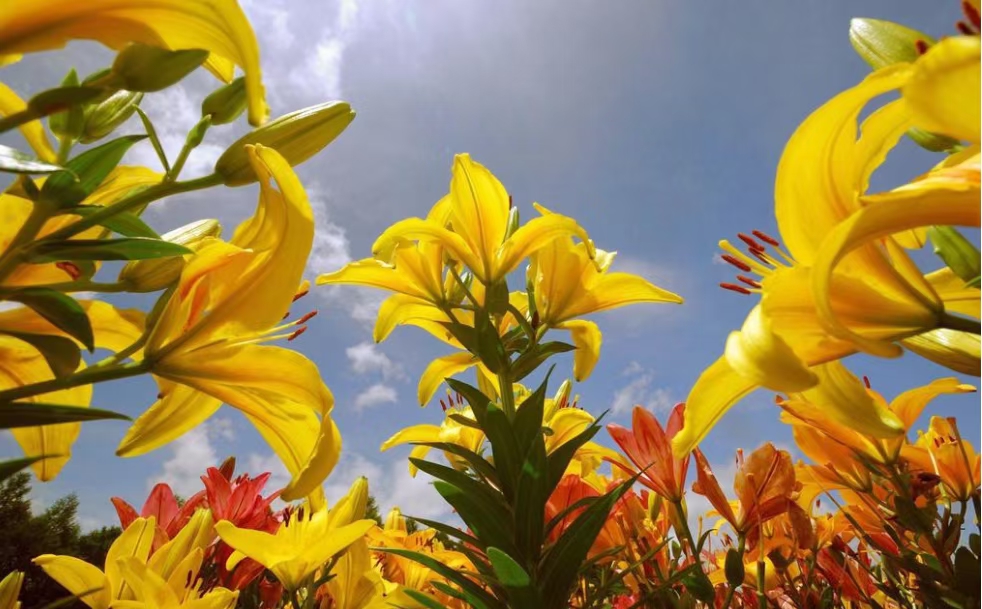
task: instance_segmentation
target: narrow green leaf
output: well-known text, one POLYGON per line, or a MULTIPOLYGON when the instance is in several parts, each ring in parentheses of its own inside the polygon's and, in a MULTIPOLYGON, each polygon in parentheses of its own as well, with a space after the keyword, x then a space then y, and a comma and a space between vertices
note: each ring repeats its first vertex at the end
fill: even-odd
POLYGON ((50 456, 57 456, 55 455, 48 455, 44 456, 39 456, 5 460, 0 461, 0 483, 20 471, 28 467, 34 463, 50 456))
POLYGON ((39 351, 46 361, 49 367, 56 378, 63 378, 69 376, 77 371, 81 360, 81 354, 78 345, 70 339, 59 336, 10 332, 4 333, 30 344, 39 351))
POLYGON ((715 593, 714 586, 697 563, 682 579, 682 582, 688 592, 695 598, 703 602, 711 605, 715 597, 715 593))
POLYGON ((69 108, 92 100, 103 94, 102 88, 83 86, 65 86, 44 91, 31 97, 27 104, 28 109, 33 113, 35 119, 63 111, 69 108))
POLYGON ((385 552, 410 559, 436 572, 460 587, 464 591, 470 594, 472 598, 470 602, 478 609, 490 609, 499 605, 491 595, 473 581, 456 570, 442 563, 429 555, 399 548, 392 548, 376 547, 371 550, 377 552, 385 552))
POLYGON ((75 299, 61 292, 46 288, 24 288, 7 295, 8 299, 24 304, 57 327, 81 342, 90 352, 94 350, 94 339, 91 324, 85 311, 75 299))
POLYGON ((502 491, 509 500, 513 498, 519 475, 519 471, 524 457, 518 447, 512 426, 503 410, 494 403, 489 403, 487 409, 486 420, 483 426, 487 437, 491 445, 493 459, 501 484, 502 491))
POLYGON ((138 237, 129 237, 114 239, 75 239, 48 243, 40 242, 32 248, 29 254, 30 261, 36 263, 70 260, 141 260, 180 256, 191 253, 190 249, 182 245, 162 240, 138 237))
POLYGON ((445 609, 445 607, 438 601, 423 593, 408 587, 401 588, 405 594, 428 609, 445 609))
POLYGON ((139 116, 146 132, 157 155, 160 161, 165 173, 169 173, 171 168, 165 152, 160 141, 155 128, 149 118, 141 108, 138 106, 134 109, 139 116))
POLYGON ((66 163, 65 167, 67 171, 53 175, 46 181, 41 190, 41 198, 62 208, 74 206, 83 200, 102 184, 107 175, 118 165, 123 156, 132 145, 146 138, 145 134, 121 137, 86 151, 66 163))
POLYGON ((547 458, 544 440, 540 434, 534 441, 523 463, 517 483, 515 494, 514 510, 516 542, 522 553, 532 561, 538 561, 544 539, 544 522, 545 506, 551 493, 547 486, 547 458))
POLYGON ((473 429, 482 430, 481 426, 474 420, 457 413, 450 413, 447 418, 457 423, 462 426, 468 427, 473 429))
POLYGON ((521 380, 534 371, 552 355, 564 353, 575 350, 575 346, 558 341, 553 341, 537 345, 534 349, 523 354, 515 360, 512 366, 512 373, 513 377, 516 382, 521 380))
POLYGON ((513 423, 515 442, 520 458, 524 460, 530 449, 535 438, 542 436, 544 405, 548 381, 553 369, 550 369, 537 389, 526 398, 518 407, 513 423))
MULTIPOLYGON (((160 235, 149 226, 138 216, 130 212, 118 212, 99 223, 116 233, 126 237, 141 237, 155 239, 160 239, 160 235)), ((80 205, 62 210, 59 214, 68 214, 86 217, 105 210, 104 206, 92 205, 80 205)))
POLYGON ((27 174, 46 174, 65 171, 64 167, 40 161, 28 154, 6 146, 0 145, 0 171, 12 173, 27 174))
POLYGON ((481 544, 480 540, 465 532, 457 528, 440 522, 413 516, 408 516, 414 521, 422 525, 433 529, 439 532, 443 533, 449 537, 458 539, 462 542, 479 547, 481 544))
POLYGON ((507 512, 503 514, 500 506, 493 506, 453 484, 438 480, 433 485, 437 491, 455 510, 477 539, 481 542, 478 548, 483 549, 492 542, 510 551, 516 551, 513 543, 514 533, 512 529, 510 516, 507 512))
POLYGON ((453 391, 462 395, 471 407, 476 419, 483 429, 486 424, 487 409, 489 404, 493 402, 491 399, 478 389, 464 382, 452 378, 445 381, 453 391))
MULTIPOLYGON (((465 473, 443 465, 411 457, 409 461, 421 471, 430 475, 437 479, 451 484, 482 504, 482 513, 490 513, 496 520, 503 521, 509 520, 508 508, 500 492, 473 478, 465 473)), ((466 522, 472 529, 476 530, 472 523, 466 522)), ((483 523, 473 523, 478 526, 483 523)))
POLYGON ((476 353, 488 369, 493 373, 499 372, 507 362, 507 357, 496 327, 492 322, 487 312, 483 310, 475 311, 475 323, 474 328, 476 335, 476 353))
POLYGON ((491 546, 487 550, 487 555, 497 578, 500 584, 508 591, 510 599, 509 606, 518 609, 537 609, 543 605, 529 575, 521 565, 515 561, 513 557, 495 547, 491 546))
POLYGON ((456 444, 436 442, 418 442, 412 444, 425 446, 446 452, 464 458, 475 472, 486 479, 495 486, 499 486, 498 481, 498 475, 493 465, 478 454, 466 448, 456 444))
POLYGON ((928 229, 928 236, 933 245, 934 252, 952 271, 956 275, 968 284, 977 284, 979 276, 982 271, 982 264, 979 250, 955 228, 948 226, 933 226, 928 229))
POLYGON ((0 429, 40 426, 76 422, 111 419, 122 420, 131 420, 128 416, 111 411, 91 408, 40 403, 18 402, 0 404, 0 429))

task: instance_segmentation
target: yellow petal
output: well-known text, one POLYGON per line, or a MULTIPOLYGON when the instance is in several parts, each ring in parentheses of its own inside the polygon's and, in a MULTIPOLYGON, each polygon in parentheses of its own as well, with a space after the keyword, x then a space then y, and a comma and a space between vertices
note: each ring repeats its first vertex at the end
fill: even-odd
POLYGON ((978 334, 946 329, 937 329, 905 339, 901 342, 905 348, 931 361, 957 372, 978 377, 982 371, 980 363, 982 359, 982 340, 978 334))
POLYGON ((870 175, 884 159, 887 152, 903 134, 909 124, 904 105, 898 101, 874 113, 863 125, 862 139, 857 141, 857 118, 863 107, 873 98, 901 86, 908 79, 910 68, 906 63, 880 70, 870 75, 856 86, 837 95, 814 112, 801 124, 787 143, 778 166, 775 187, 775 209, 779 230, 785 245, 798 262, 807 265, 811 263, 824 238, 832 228, 859 207, 857 196, 865 192, 870 175))
POLYGON ((460 235, 480 260, 480 268, 471 268, 478 276, 487 279, 494 275, 493 265, 498 247, 503 243, 507 227, 509 211, 509 197, 504 187, 488 169, 472 160, 468 154, 457 154, 454 159, 450 184, 451 212, 450 216, 454 232, 460 235))
POLYGON ((103 572, 96 567, 79 559, 73 557, 44 554, 33 559, 34 564, 38 565, 50 577, 67 590, 70 594, 79 596, 81 601, 93 609, 108 609, 110 604, 110 592, 108 582, 103 572), (84 596, 80 596, 84 592, 90 592, 84 596))
MULTIPOLYGON (((762 306, 758 305, 748 315, 740 331, 731 333, 726 341, 725 356, 729 366, 745 378, 753 381, 757 385, 784 392, 799 391, 815 385, 818 380, 787 342, 772 330, 771 323, 764 312, 762 306)), ((685 412, 688 420, 689 411, 685 412)))
MULTIPOLYGON (((57 155, 50 143, 43 125, 41 121, 36 119, 23 124, 19 128, 24 138, 40 160, 49 163, 55 163, 57 155)), ((6 85, 0 82, 0 117, 7 117, 18 113, 26 109, 26 103, 11 89, 6 85)))
POLYGON ((395 266, 372 258, 349 263, 340 270, 318 276, 316 280, 317 285, 336 284, 352 284, 384 289, 416 297, 422 299, 427 299, 428 295, 404 273, 399 272, 395 266))
POLYGON ((330 529, 329 535, 312 543, 308 543, 301 553, 299 561, 311 566, 311 570, 318 568, 327 562, 334 556, 342 552, 354 543, 363 538, 368 531, 377 525, 374 520, 362 519, 343 526, 330 529))
POLYGON ((934 381, 927 385, 903 392, 892 401, 890 405, 891 409, 902 422, 906 429, 912 428, 914 424, 929 402, 940 395, 962 393, 974 393, 977 389, 971 385, 961 383, 957 378, 943 378, 934 381))
POLYGON ((893 438, 903 434, 906 430, 902 420, 895 414, 870 396, 862 382, 838 360, 811 368, 819 380, 818 385, 803 392, 806 399, 820 408, 825 415, 863 435, 879 438, 893 438))
POLYGON ((407 241, 418 240, 433 242, 440 244, 456 259, 464 263, 474 271, 476 276, 486 283, 489 276, 483 273, 483 262, 460 235, 429 219, 425 220, 418 218, 408 218, 394 224, 385 230, 373 244, 372 251, 375 258, 387 263, 392 262, 395 251, 400 247, 405 245, 407 241))
POLYGON ((263 124, 268 114, 261 77, 258 46, 255 35, 237 2, 225 0, 212 0, 188 3, 183 0, 118 0, 113 2, 77 3, 66 0, 40 0, 29 3, 6 7, 0 19, 0 55, 56 49, 75 39, 95 40, 117 50, 131 41, 175 50, 202 49, 209 51, 220 59, 211 61, 210 65, 222 76, 230 79, 229 62, 233 62, 245 71, 250 123, 254 125, 263 124))
POLYGON ((105 575, 112 600, 118 598, 123 582, 119 565, 121 560, 127 557, 133 557, 145 564, 150 553, 156 529, 156 521, 154 517, 135 519, 112 544, 107 552, 105 568, 105 575))
POLYGON ((12 571, 3 578, 0 582, 0 608, 5 609, 20 609, 20 604, 18 599, 24 578, 24 573, 19 571, 12 571))
POLYGON ((522 260, 556 239, 572 236, 578 237, 585 244, 587 253, 591 261, 596 255, 596 250, 586 231, 574 219, 558 214, 551 214, 534 218, 517 229, 503 244, 497 254, 492 276, 493 281, 499 280, 518 267, 522 260))
MULTIPOLYGON (((133 344, 144 332, 144 314, 136 309, 118 309, 106 302, 97 300, 82 300, 78 302, 86 312, 93 329, 94 344, 97 348, 119 351, 133 344)), ((0 312, 0 329, 38 334, 47 334, 68 337, 68 335, 28 307, 18 307, 0 312)))
POLYGON ((174 590, 169 587, 166 580, 147 566, 143 561, 131 556, 120 558, 118 566, 123 579, 137 601, 143 601, 147 603, 160 604, 157 606, 179 606, 180 600, 174 590))
POLYGON ((321 428, 316 440, 313 451, 304 465, 296 475, 289 485, 284 488, 280 496, 285 501, 292 501, 310 495, 316 495, 323 483, 337 464, 340 458, 342 439, 338 428, 330 416, 324 415, 321 421, 321 428))
POLYGON ((595 287, 582 298, 575 301, 564 313, 564 317, 568 318, 640 303, 672 303, 681 304, 684 300, 676 294, 658 287, 639 276, 627 273, 605 273, 597 282, 595 287))
POLYGON ((159 393, 161 397, 146 411, 135 420, 116 449, 117 456, 126 457, 139 456, 171 442, 202 423, 218 410, 222 401, 196 389, 162 378, 158 378, 159 393))
POLYGON ((576 349, 574 353, 574 379, 580 383, 589 377, 599 358, 602 341, 602 335, 596 323, 583 320, 572 320, 558 324, 556 328, 570 331, 572 341, 576 349))
POLYGON ((472 367, 478 363, 478 358, 467 352, 456 353, 438 358, 431 362, 424 371, 420 379, 418 389, 418 400, 421 405, 427 404, 446 379, 472 367))
POLYGON ((404 428, 393 435, 380 446, 380 451, 385 451, 395 446, 409 443, 420 442, 441 442, 439 426, 428 424, 421 424, 404 428))
POLYGON ((594 422, 594 418, 590 413, 578 408, 564 408, 557 411, 545 424, 553 433, 545 438, 548 453, 550 453, 585 430, 594 422))
MULTIPOLYGON (((289 560, 295 553, 295 548, 291 547, 292 544, 285 543, 275 535, 263 531, 239 528, 227 520, 222 520, 215 524, 215 531, 222 540, 232 548, 246 557, 251 558, 266 567, 270 568, 282 561, 289 560)), ((226 565, 229 569, 234 566, 226 565)))
POLYGON ((672 441, 672 450, 677 458, 683 458, 693 450, 732 405, 758 387, 756 383, 736 373, 727 362, 726 357, 721 357, 701 374, 686 399, 685 419, 684 426, 672 441))
MULTIPOLYGON (((155 551, 149 562, 150 568, 163 579, 170 579, 178 570, 178 566, 196 550, 203 550, 209 547, 215 536, 211 511, 207 509, 198 509, 175 537, 155 551)), ((177 574, 187 579, 187 570, 177 574)))
POLYGON ((903 98, 910 107, 915 124, 922 129, 975 143, 980 142, 980 41, 978 36, 954 36, 945 39, 934 45, 915 62, 913 72, 909 81, 903 89, 903 98))
MULTIPOLYGON (((837 263, 852 251, 875 240, 900 231, 928 225, 955 225, 978 226, 980 218, 978 185, 948 184, 943 187, 893 192, 880 197, 870 197, 868 205, 835 228, 825 241, 815 261, 812 276, 814 298, 819 317, 832 335, 850 341, 860 349, 875 355, 885 356, 898 355, 900 348, 887 342, 865 338, 847 327, 837 316, 832 307, 830 292, 833 274, 837 263)), ((920 315, 912 317, 910 324, 919 324, 923 332, 937 326, 936 316, 942 312, 939 302, 935 311, 925 307, 920 315)), ((911 300, 921 295, 911 288, 911 300)))
MULTIPOLYGON (((434 322, 436 325, 440 322, 449 322, 450 320, 444 312, 430 303, 404 294, 396 294, 385 300, 380 307, 373 332, 373 338, 377 343, 384 341, 396 326, 411 322, 424 321, 434 322)), ((441 325, 435 327, 424 325, 424 329, 438 331, 437 337, 447 333, 441 325)))

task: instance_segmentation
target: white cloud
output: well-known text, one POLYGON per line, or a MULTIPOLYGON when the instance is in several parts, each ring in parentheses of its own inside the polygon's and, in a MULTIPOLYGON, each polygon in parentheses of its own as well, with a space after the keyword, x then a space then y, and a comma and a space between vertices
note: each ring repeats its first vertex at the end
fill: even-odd
POLYGON ((229 419, 218 417, 198 426, 176 440, 170 446, 173 456, 163 463, 163 472, 147 479, 147 490, 151 489, 157 483, 162 482, 170 485, 175 494, 187 497, 203 489, 200 478, 208 467, 217 467, 221 463, 212 441, 220 440, 224 443, 234 440, 233 422, 229 419))
POLYGON ((396 390, 393 387, 378 383, 369 387, 358 395, 355 399, 354 405, 357 410, 361 410, 385 403, 395 403, 398 398, 396 390))
POLYGON ((313 182, 306 187, 309 200, 314 213, 315 221, 315 234, 311 254, 308 260, 307 267, 308 274, 315 275, 336 271, 351 261, 348 238, 345 229, 331 221, 328 203, 330 196, 328 191, 317 183, 313 182))
POLYGON ((358 374, 368 374, 374 372, 380 373, 385 380, 396 379, 407 379, 406 375, 401 365, 391 360, 388 356, 381 352, 376 344, 366 341, 353 346, 346 349, 346 354, 354 371, 358 374))
POLYGON ((656 377, 653 372, 645 369, 636 362, 631 362, 626 369, 622 372, 622 376, 633 377, 628 384, 615 391, 610 408, 614 416, 630 412, 635 405, 641 405, 654 412, 668 412, 676 402, 670 391, 664 388, 652 386, 656 377))
POLYGON ((343 59, 346 48, 354 38, 357 20, 358 7, 355 0, 341 0, 335 19, 322 33, 320 39, 313 48, 306 53, 306 60, 290 71, 289 82, 298 90, 321 99, 340 98, 342 89, 341 80, 343 59))

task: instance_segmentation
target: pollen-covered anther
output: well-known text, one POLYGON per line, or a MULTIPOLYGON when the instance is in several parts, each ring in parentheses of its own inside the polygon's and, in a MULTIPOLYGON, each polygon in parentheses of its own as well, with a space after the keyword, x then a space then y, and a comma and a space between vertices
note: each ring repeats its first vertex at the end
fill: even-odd
POLYGON ((309 289, 304 289, 304 290, 297 292, 293 297, 292 301, 295 302, 309 293, 309 289))
POLYGON ((300 336, 307 330, 307 326, 301 326, 286 338, 287 342, 292 341, 300 336))
POLYGON ((755 289, 761 289, 761 284, 757 281, 752 278, 748 277, 744 275, 737 275, 737 279, 743 283, 755 289))
POLYGON ((310 320, 318 314, 318 310, 312 310, 297 320, 296 324, 303 324, 310 320))
POLYGON ((719 284, 719 287, 742 294, 746 295, 750 295, 752 293, 749 289, 739 285, 730 283, 723 282, 719 284))
POLYGON ((742 241, 749 247, 751 251, 757 250, 758 251, 764 251, 766 247, 762 245, 750 236, 743 233, 738 233, 737 237, 742 241))
POLYGON ((758 230, 753 230, 752 233, 753 235, 762 241, 773 247, 780 247, 780 242, 762 231, 758 230))
POLYGON ((749 272, 752 270, 750 266, 731 255, 727 254, 723 254, 721 257, 723 260, 734 266, 744 272, 749 272))
POLYGON ((55 263, 55 267, 67 273, 70 277, 72 281, 78 280, 82 275, 80 268, 72 262, 63 261, 55 263))
POLYGON ((955 23, 957 31, 962 34, 968 36, 975 35, 976 33, 969 24, 963 21, 959 21, 955 23))
POLYGON ((978 29, 982 28, 982 19, 979 12, 972 3, 965 0, 962 1, 961 6, 963 12, 971 25, 978 29))
POLYGON ((863 380, 864 384, 867 389, 871 389, 871 385, 870 381, 868 377, 864 375, 863 380))

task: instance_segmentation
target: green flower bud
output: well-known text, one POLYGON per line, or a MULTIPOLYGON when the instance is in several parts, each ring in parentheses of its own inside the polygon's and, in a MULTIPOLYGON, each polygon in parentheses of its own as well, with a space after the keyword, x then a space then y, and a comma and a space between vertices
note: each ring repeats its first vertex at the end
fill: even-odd
POLYGON ((512 206, 509 212, 505 237, 505 239, 511 237, 520 226, 520 220, 519 211, 516 206, 512 206))
POLYGON ((109 83, 130 91, 151 92, 162 90, 178 82, 202 64, 208 56, 208 51, 195 49, 175 51, 171 51, 157 47, 135 43, 129 45, 119 52, 112 66, 112 74, 109 78, 109 83))
POLYGON ((303 109, 278 118, 254 130, 233 143, 216 162, 215 172, 221 176, 226 186, 240 186, 256 182, 257 177, 249 162, 245 147, 249 144, 259 144, 275 149, 293 166, 299 165, 325 147, 339 135, 354 118, 355 114, 347 102, 329 102, 303 109))
POLYGON ((109 134, 120 125, 132 116, 143 97, 143 93, 120 90, 113 94, 107 99, 95 105, 88 107, 85 113, 85 123, 80 139, 81 143, 90 143, 102 138, 109 134))
POLYGON ((473 283, 474 277, 470 271, 465 270, 461 274, 461 278, 463 285, 455 280, 452 281, 447 297, 448 302, 455 305, 461 304, 466 296, 466 291, 470 290, 473 283))
MULTIPOLYGON (((181 256, 172 258, 132 261, 126 264, 119 273, 118 281, 126 284, 129 291, 136 292, 152 292, 167 288, 177 282, 186 262, 181 256)), ((196 245, 200 245, 205 239, 220 237, 222 227, 216 219, 205 219, 188 224, 163 235, 163 240, 184 245, 193 249, 196 245)))
POLYGON ((206 97, 202 103, 201 110, 202 116, 210 116, 214 125, 231 123, 247 108, 247 100, 244 76, 236 79, 231 83, 215 91, 206 97))
MULTIPOLYGON (((53 114, 49 118, 49 126, 52 132, 60 138, 77 139, 82 132, 84 121, 84 112, 81 104, 75 104, 70 106, 67 110, 53 114)), ((76 71, 72 68, 63 80, 61 84, 62 87, 79 87, 79 80, 76 71)))
POLYGON ((971 286, 979 288, 980 274, 980 251, 955 228, 947 226, 935 226, 928 229, 928 236, 934 247, 934 251, 957 276, 971 286))
POLYGON ((850 42, 860 57, 875 70, 901 62, 912 62, 918 58, 922 51, 936 42, 932 38, 916 30, 888 21, 863 18, 856 18, 851 21, 849 33, 850 42))

